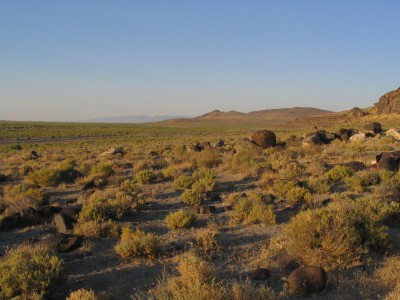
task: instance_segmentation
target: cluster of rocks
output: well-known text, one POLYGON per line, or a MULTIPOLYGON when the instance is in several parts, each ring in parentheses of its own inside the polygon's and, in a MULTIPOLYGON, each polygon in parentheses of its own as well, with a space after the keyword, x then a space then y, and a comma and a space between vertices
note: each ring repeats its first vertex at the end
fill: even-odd
POLYGON ((225 143, 224 140, 221 139, 212 145, 209 141, 199 142, 197 142, 191 145, 186 146, 186 150, 190 152, 200 152, 204 150, 221 148, 224 147, 225 143))
MULTIPOLYGON (((273 258, 277 265, 279 267, 289 274, 286 280, 288 291, 291 296, 300 297, 306 297, 315 294, 319 294, 324 291, 327 286, 327 275, 324 269, 318 266, 314 266, 300 267, 296 260, 291 257, 283 248, 273 258)), ((271 276, 271 272, 265 268, 257 268, 250 273, 251 280, 260 281, 268 280, 271 276)))

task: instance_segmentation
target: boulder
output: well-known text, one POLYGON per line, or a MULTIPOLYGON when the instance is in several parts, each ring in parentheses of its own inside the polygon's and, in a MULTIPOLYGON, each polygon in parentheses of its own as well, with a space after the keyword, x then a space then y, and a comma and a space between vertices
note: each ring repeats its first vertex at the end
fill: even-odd
POLYGON ((119 154, 123 156, 125 153, 125 152, 122 147, 113 147, 115 148, 110 148, 110 149, 100 154, 100 156, 110 156, 119 154))
POLYGON ((399 170, 400 162, 400 151, 394 151, 390 152, 383 152, 376 156, 377 168, 379 170, 384 170, 395 171, 399 170))
POLYGON ((59 213, 62 209, 61 207, 53 206, 43 206, 37 210, 38 213, 41 218, 47 220, 53 218, 53 216, 57 213, 59 213))
POLYGON ((214 147, 220 148, 224 146, 225 144, 224 140, 221 139, 219 140, 215 143, 214 147))
POLYGON ((304 297, 309 296, 313 294, 318 294, 322 292, 326 288, 327 282, 327 276, 325 270, 321 267, 300 267, 292 272, 289 276, 287 280, 289 289, 289 295, 299 297, 304 297))
POLYGON ((349 139, 351 142, 360 142, 366 140, 366 138, 367 138, 365 133, 364 133, 361 132, 357 133, 351 136, 349 139))
POLYGON ((254 132, 251 136, 251 141, 255 143, 257 145, 263 148, 267 148, 276 146, 276 136, 274 132, 267 130, 261 130, 254 132))
POLYGON ((31 151, 30 159, 35 160, 36 160, 40 157, 38 153, 35 151, 31 151))
POLYGON ((396 140, 400 140, 400 130, 398 129, 392 128, 386 131, 386 136, 390 136, 394 138, 396 140))
POLYGON ((59 253, 64 253, 69 252, 78 248, 82 245, 83 239, 81 236, 77 236, 60 233, 55 233, 47 236, 39 242, 42 244, 46 245, 49 249, 59 253))
POLYGON ((73 229, 74 225, 77 221, 77 213, 74 209, 70 208, 63 208, 59 213, 55 215, 53 219, 57 232, 63 233, 67 233, 71 230, 73 229))
POLYGON ((251 279, 254 280, 266 280, 270 277, 270 273, 267 269, 263 268, 257 268, 251 272, 251 279))
POLYGON ((324 130, 320 130, 316 132, 320 137, 321 141, 325 144, 328 144, 337 138, 339 136, 334 133, 330 133, 324 130))
POLYGON ((381 114, 400 113, 400 87, 399 89, 389 92, 380 97, 379 102, 375 103, 376 113, 381 114))
POLYGON ((377 122, 371 122, 369 123, 368 123, 364 125, 364 129, 365 129, 374 133, 375 134, 380 134, 382 131, 381 124, 377 122))
POLYGON ((41 219, 38 213, 34 208, 29 207, 24 209, 20 212, 6 217, 1 220, 0 225, 0 231, 9 231, 18 228, 22 228, 30 226, 39 224, 41 223, 41 219))
POLYGON ((210 149, 211 147, 211 145, 209 141, 206 141, 201 143, 200 142, 199 146, 201 150, 203 150, 210 149))
POLYGON ((310 133, 312 134, 308 134, 304 135, 302 142, 302 147, 309 147, 317 145, 319 145, 323 144, 323 143, 321 139, 319 134, 317 133, 310 133))
POLYGON ((7 176, 4 174, 0 173, 0 182, 5 182, 7 180, 7 176))
POLYGON ((209 205, 211 206, 208 206, 202 205, 198 207, 198 213, 201 215, 207 214, 211 214, 215 213, 215 206, 209 205))
POLYGON ((340 139, 344 141, 348 141, 350 137, 356 133, 357 133, 357 131, 353 129, 349 129, 341 128, 336 134, 338 135, 340 139))
POLYGON ((83 174, 78 171, 74 169, 69 169, 71 170, 66 170, 61 173, 61 181, 67 183, 71 183, 75 182, 76 179, 83 177, 83 174))

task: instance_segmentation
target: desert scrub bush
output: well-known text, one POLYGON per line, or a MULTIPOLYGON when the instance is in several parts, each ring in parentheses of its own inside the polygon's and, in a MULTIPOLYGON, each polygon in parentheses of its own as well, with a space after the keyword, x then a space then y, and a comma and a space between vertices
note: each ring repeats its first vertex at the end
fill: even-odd
POLYGON ((194 172, 191 177, 195 180, 194 181, 192 188, 197 190, 201 192, 210 192, 215 190, 217 186, 216 175, 216 174, 209 169, 202 169, 202 170, 194 172))
POLYGON ((137 229, 134 231, 128 227, 123 228, 119 243, 115 247, 115 251, 121 256, 125 258, 129 258, 141 256, 148 257, 154 257, 159 251, 159 243, 158 239, 154 234, 150 233, 144 233, 141 229, 137 229))
POLYGON ((348 201, 338 201, 324 208, 304 211, 293 217, 285 229, 288 240, 287 248, 291 255, 295 256, 303 263, 307 265, 320 265, 327 269, 342 268, 348 268, 358 263, 366 247, 375 249, 386 246, 388 238, 386 228, 361 214, 356 210, 353 203, 348 201))
POLYGON ((383 284, 390 288, 394 288, 400 284, 400 256, 394 256, 386 259, 383 265, 380 269, 377 270, 377 274, 380 279, 381 279, 383 284))
POLYGON ((70 293, 70 295, 65 299, 68 300, 108 300, 110 299, 107 295, 106 293, 102 292, 96 295, 94 291, 91 289, 88 290, 86 289, 81 288, 70 293))
POLYGON ((120 231, 120 227, 118 223, 112 220, 96 219, 86 221, 78 220, 74 227, 74 234, 81 235, 88 238, 106 238, 117 237, 120 231))
POLYGON ((100 162, 91 166, 90 175, 95 176, 93 175, 98 175, 106 177, 108 177, 115 174, 115 172, 113 168, 113 163, 109 162, 100 162))
POLYGON ((286 163, 282 168, 278 168, 278 172, 281 179, 292 180, 297 178, 301 176, 301 175, 304 171, 305 167, 296 162, 288 162, 290 163, 286 163))
POLYGON ((62 182, 73 182, 73 178, 67 175, 71 172, 76 172, 74 168, 75 168, 76 162, 73 160, 65 160, 61 162, 52 166, 42 168, 28 175, 28 179, 35 183, 47 186, 56 186, 62 182))
POLYGON ((233 155, 231 159, 225 159, 226 166, 225 167, 230 170, 234 173, 242 173, 248 175, 257 175, 259 171, 259 166, 260 162, 264 160, 261 156, 261 150, 257 148, 241 148, 233 155))
POLYGON ((187 189, 180 195, 179 199, 184 203, 192 206, 196 206, 201 204, 202 199, 201 192, 196 191, 198 190, 191 189, 187 189))
POLYGON ((169 179, 176 178, 182 174, 182 169, 178 168, 177 166, 173 164, 161 170, 162 176, 167 179, 169 179))
POLYGON ((134 177, 136 181, 142 184, 146 184, 153 183, 156 179, 157 178, 155 174, 152 171, 148 170, 142 170, 138 172, 137 172, 134 177))
POLYGON ((374 222, 378 222, 387 225, 399 225, 398 217, 400 214, 400 204, 396 201, 386 201, 380 200, 371 196, 368 196, 357 199, 355 203, 355 208, 359 214, 363 215, 374 222))
POLYGON ((361 178, 356 175, 353 176, 344 178, 344 181, 347 187, 351 190, 355 192, 361 193, 364 191, 364 187, 363 187, 361 178))
POLYGON ((380 181, 380 185, 375 185, 373 191, 376 196, 384 200, 389 199, 397 199, 400 195, 400 177, 399 173, 391 171, 389 171, 383 170, 379 172, 380 181))
POLYGON ((19 211, 24 208, 31 207, 36 208, 47 203, 48 201, 48 195, 41 189, 39 185, 33 183, 27 182, 21 182, 23 183, 17 184, 6 190, 5 197, 4 201, 6 206, 9 206, 11 211, 19 211))
POLYGON ((321 177, 310 178, 307 183, 308 188, 314 193, 321 194, 329 193, 330 189, 330 186, 328 182, 325 178, 321 176, 321 177))
POLYGON ((290 203, 294 204, 296 203, 306 201, 304 202, 311 203, 312 201, 312 195, 309 190, 303 187, 299 187, 297 186, 288 190, 286 194, 286 199, 290 201, 290 203))
POLYGON ((93 220, 105 220, 112 219, 117 217, 117 212, 114 206, 110 203, 109 199, 103 198, 96 198, 92 196, 93 198, 89 200, 89 202, 84 204, 78 218, 80 222, 84 223, 85 222, 93 220))
POLYGON ((180 175, 179 177, 175 178, 175 180, 173 182, 173 187, 175 191, 179 190, 183 190, 189 188, 190 188, 194 181, 192 177, 188 175, 180 175))
POLYGON ((166 218, 166 220, 167 228, 171 230, 188 227, 192 225, 194 223, 195 219, 195 218, 194 214, 183 209, 173 212, 169 213, 166 218))
POLYGON ((367 170, 363 170, 356 173, 356 176, 360 178, 361 180, 361 185, 365 187, 366 186, 370 186, 379 184, 381 180, 378 172, 374 171, 367 170))
POLYGON ((242 197, 236 201, 236 202, 233 206, 232 222, 236 224, 255 224, 259 223, 268 224, 273 224, 276 222, 276 218, 275 214, 271 205, 268 205, 262 201, 261 197, 248 197, 242 197))
POLYGON ((22 245, 8 251, 5 256, 0 259, 0 299, 7 299, 15 298, 22 299, 42 299, 54 289, 56 281, 61 273, 62 267, 62 262, 58 257, 54 255, 45 247, 41 245, 22 245))
POLYGON ((353 173, 351 169, 347 167, 339 165, 337 165, 335 166, 324 174, 324 177, 329 181, 335 183, 337 183, 344 180, 347 177, 349 177, 353 175, 353 173))
POLYGON ((295 181, 281 180, 275 180, 274 183, 273 187, 273 191, 278 197, 282 199, 286 198, 288 191, 296 187, 297 187, 297 183, 293 182, 295 181))
POLYGON ((218 242, 217 235, 220 231, 216 230, 215 226, 209 226, 206 228, 199 229, 195 231, 195 235, 194 242, 197 247, 204 251, 210 251, 215 250, 219 248, 219 244, 218 242))
POLYGON ((214 150, 207 150, 197 153, 195 160, 195 164, 197 167, 204 168, 212 168, 216 167, 222 163, 222 156, 221 152, 217 149, 212 149, 214 150))

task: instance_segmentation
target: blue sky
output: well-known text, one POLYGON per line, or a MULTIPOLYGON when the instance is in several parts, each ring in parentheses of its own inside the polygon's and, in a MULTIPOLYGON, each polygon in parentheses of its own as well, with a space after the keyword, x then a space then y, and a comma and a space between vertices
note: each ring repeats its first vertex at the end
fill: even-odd
POLYGON ((248 111, 281 107, 310 106, 333 110, 349 109, 355 106, 369 107, 384 93, 399 87, 400 50, 400 1, 343 1, 246 1, 200 0, 127 1, 77 0, 19 1, 5 0, 0 2, 0 119, 19 120, 76 120, 107 116, 144 114, 149 115, 199 115, 214 109, 248 111))

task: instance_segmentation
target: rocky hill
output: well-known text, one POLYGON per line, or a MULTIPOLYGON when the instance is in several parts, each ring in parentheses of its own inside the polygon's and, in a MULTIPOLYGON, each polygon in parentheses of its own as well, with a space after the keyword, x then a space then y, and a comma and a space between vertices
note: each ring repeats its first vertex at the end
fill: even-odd
POLYGON ((375 109, 377 114, 385 114, 396 113, 400 113, 400 88, 397 88, 399 89, 387 93, 380 97, 379 101, 375 104, 375 109))

